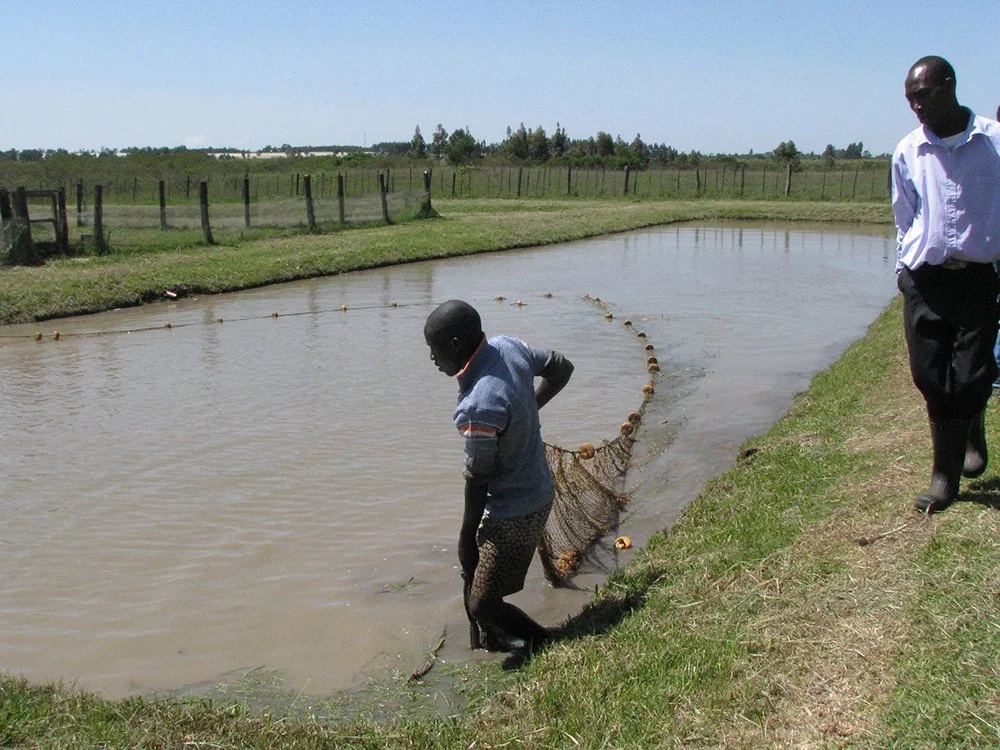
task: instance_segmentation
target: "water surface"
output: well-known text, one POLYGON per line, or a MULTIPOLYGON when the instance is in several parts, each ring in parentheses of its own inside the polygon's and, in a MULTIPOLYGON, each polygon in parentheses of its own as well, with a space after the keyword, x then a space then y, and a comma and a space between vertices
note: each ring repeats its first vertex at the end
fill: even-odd
MULTIPOLYGON (((543 248, 415 264, 0 330, 0 669, 38 681, 63 680, 113 697, 207 684, 240 670, 274 669, 292 692, 323 693, 350 686, 376 671, 418 668, 443 631, 449 633, 443 659, 468 658, 455 546, 462 505, 461 442, 450 423, 457 386, 432 366, 421 333, 424 318, 439 301, 458 296, 480 307, 488 333, 508 333, 564 352, 578 367, 569 387, 542 412, 545 440, 568 447, 614 438, 624 416, 641 402, 641 388, 649 379, 636 329, 647 333, 664 368, 639 439, 632 501, 619 529, 640 545, 675 518, 709 478, 729 467, 742 441, 773 424, 812 377, 859 337, 895 292, 890 234, 829 226, 736 224, 666 227, 543 248)), ((577 613, 610 567, 628 562, 628 553, 601 559, 578 576, 579 591, 547 587, 536 561, 517 603, 549 625, 577 613)))

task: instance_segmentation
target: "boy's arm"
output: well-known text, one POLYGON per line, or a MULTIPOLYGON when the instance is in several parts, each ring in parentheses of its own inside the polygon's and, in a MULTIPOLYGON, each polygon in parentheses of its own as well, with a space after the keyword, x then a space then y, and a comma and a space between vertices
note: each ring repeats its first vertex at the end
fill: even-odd
POLYGON ((569 381, 574 369, 573 364, 560 353, 553 351, 551 356, 545 367, 539 374, 541 381, 535 392, 537 404, 540 409, 562 390, 569 381))
POLYGON ((467 477, 465 483, 465 503, 462 524, 458 544, 458 557, 464 575, 470 580, 478 563, 478 547, 476 539, 476 534, 482 519, 487 499, 487 484, 480 482, 473 478, 467 477))

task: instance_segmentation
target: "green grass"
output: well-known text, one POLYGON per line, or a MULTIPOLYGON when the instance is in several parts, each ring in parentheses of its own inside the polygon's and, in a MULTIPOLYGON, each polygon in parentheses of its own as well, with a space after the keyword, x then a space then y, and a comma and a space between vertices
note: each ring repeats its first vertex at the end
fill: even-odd
POLYGON ((885 205, 854 203, 716 202, 703 201, 671 202, 540 200, 461 200, 434 202, 442 218, 345 229, 328 227, 320 234, 291 229, 263 229, 214 232, 215 246, 204 246, 200 232, 147 229, 115 229, 111 235, 112 254, 52 259, 42 267, 0 267, 0 324, 25 323, 140 304, 162 298, 168 290, 180 296, 217 293, 395 263, 546 244, 684 220, 737 219, 843 221, 889 224, 890 214, 885 205))

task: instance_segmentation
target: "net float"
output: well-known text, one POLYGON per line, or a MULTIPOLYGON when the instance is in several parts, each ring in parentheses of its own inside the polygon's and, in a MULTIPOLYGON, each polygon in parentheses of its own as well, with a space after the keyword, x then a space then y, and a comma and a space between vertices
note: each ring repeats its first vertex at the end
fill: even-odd
POLYGON ((589 443, 584 443, 579 446, 578 453, 581 459, 588 460, 594 458, 596 454, 596 451, 593 445, 589 443))
POLYGON ((631 411, 627 416, 627 420, 630 424, 637 425, 641 421, 642 417, 641 413, 637 411, 631 411))
POLYGON ((649 383, 642 387, 642 392, 646 395, 652 395, 655 391, 653 384, 649 383))
POLYGON ((634 429, 634 425, 630 422, 626 421, 621 424, 620 428, 620 432, 625 435, 628 435, 632 433, 634 429))
POLYGON ((632 547, 632 540, 627 536, 620 536, 615 539, 614 543, 615 549, 621 550, 628 549, 632 547))

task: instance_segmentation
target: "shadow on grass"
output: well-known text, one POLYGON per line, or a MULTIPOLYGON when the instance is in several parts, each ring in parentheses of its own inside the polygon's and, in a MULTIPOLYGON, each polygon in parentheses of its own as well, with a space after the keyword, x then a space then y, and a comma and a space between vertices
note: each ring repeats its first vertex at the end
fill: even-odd
POLYGON ((966 490, 959 495, 956 502, 969 502, 996 510, 1000 510, 1000 477, 992 477, 985 480, 972 482, 966 490))
MULTIPOLYGON (((550 643, 603 634, 619 623, 635 610, 643 606, 647 591, 656 578, 652 578, 637 587, 631 582, 628 593, 613 595, 606 595, 597 601, 589 603, 582 611, 551 630, 552 639, 542 646, 540 651, 544 651, 550 643)), ((512 651, 502 662, 502 669, 507 670, 516 670, 528 663, 535 654, 532 650, 519 648, 512 651)))

